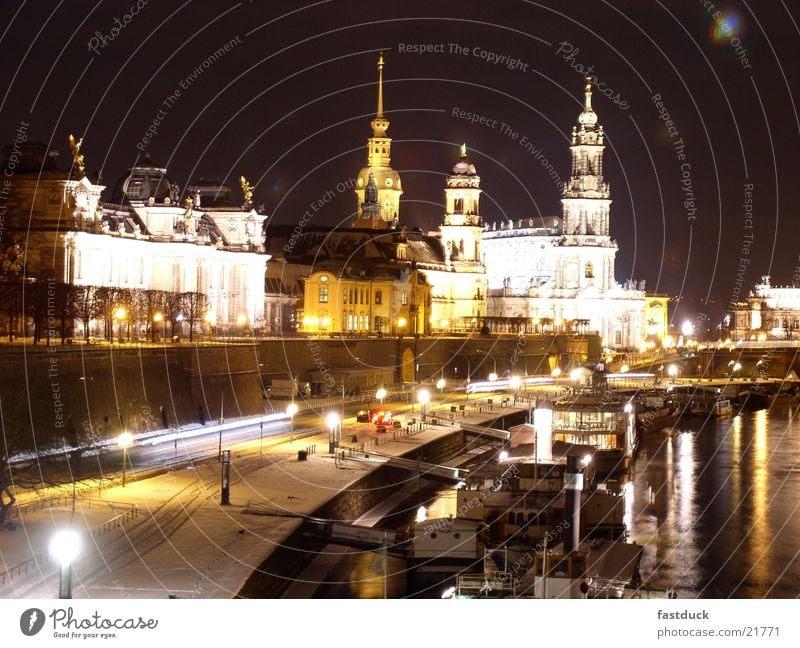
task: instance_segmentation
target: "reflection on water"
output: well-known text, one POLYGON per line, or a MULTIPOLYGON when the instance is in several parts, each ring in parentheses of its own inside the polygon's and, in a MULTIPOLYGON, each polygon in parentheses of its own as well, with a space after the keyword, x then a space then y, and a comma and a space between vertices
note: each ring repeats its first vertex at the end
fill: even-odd
POLYGON ((800 421, 793 420, 786 411, 744 412, 733 419, 681 421, 674 436, 656 432, 643 438, 634 468, 634 506, 631 539, 645 546, 641 575, 657 587, 677 586, 682 596, 715 597, 796 597, 800 583, 797 510, 800 505, 800 421))
MULTIPOLYGON (((626 491, 626 518, 632 520, 630 540, 645 546, 641 568, 642 578, 656 587, 677 587, 680 597, 726 598, 797 597, 800 586, 800 422, 786 411, 757 411, 726 419, 681 419, 673 436, 666 432, 651 432, 641 440, 630 487, 626 491)), ((410 595, 404 560, 390 555, 385 561, 382 552, 354 552, 339 565, 328 584, 318 594, 327 597, 379 598, 385 595, 394 598, 410 595)), ((456 491, 447 490, 428 504, 428 517, 446 517, 456 512, 456 491)), ((420 595, 438 597, 443 587, 441 583, 420 595)), ((394 525, 405 530, 413 514, 394 525)))

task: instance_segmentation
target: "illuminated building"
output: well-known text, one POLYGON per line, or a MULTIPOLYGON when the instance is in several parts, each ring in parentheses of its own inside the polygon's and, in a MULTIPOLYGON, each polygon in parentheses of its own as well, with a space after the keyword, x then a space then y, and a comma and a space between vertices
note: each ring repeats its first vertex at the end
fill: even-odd
MULTIPOLYGON (((178 186, 168 177, 166 169, 145 158, 116 183, 112 202, 100 201, 105 186, 91 182, 74 163, 83 158, 73 149, 73 168, 67 172, 56 165, 58 152, 40 143, 23 144, 9 181, 13 207, 5 221, 6 236, 21 236, 25 246, 26 276, 30 279, 49 279, 68 285, 176 293, 201 293, 207 297, 206 312, 201 320, 214 327, 217 334, 240 329, 243 318, 250 327, 261 327, 264 317, 264 277, 267 258, 260 241, 264 216, 253 209, 249 194, 242 205, 233 204, 227 186, 202 181, 191 187, 182 205, 178 186)), ((82 327, 76 327, 76 336, 82 333, 82 327)))
POLYGON ((642 342, 646 334, 644 282, 619 285, 615 278, 615 259, 618 248, 609 231, 610 189, 603 176, 604 131, 591 104, 591 84, 587 79, 584 109, 579 115, 577 127, 573 128, 571 148, 572 159, 571 176, 563 189, 561 217, 531 218, 484 227, 483 250, 488 282, 487 319, 496 323, 514 322, 527 328, 576 332, 597 331, 608 346, 635 348, 642 342))
POLYGON ((771 285, 769 276, 763 276, 762 281, 753 288, 746 302, 738 304, 733 308, 732 317, 731 338, 737 340, 755 341, 778 340, 794 340, 800 338, 800 288, 792 286, 779 287, 771 285))

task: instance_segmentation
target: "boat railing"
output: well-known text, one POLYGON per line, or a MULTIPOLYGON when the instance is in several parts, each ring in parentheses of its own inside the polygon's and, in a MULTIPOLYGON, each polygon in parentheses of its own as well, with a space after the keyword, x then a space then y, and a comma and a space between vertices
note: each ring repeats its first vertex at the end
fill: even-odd
POLYGON ((563 422, 555 421, 552 428, 554 432, 602 432, 610 434, 617 432, 616 425, 602 422, 583 422, 579 423, 563 422))

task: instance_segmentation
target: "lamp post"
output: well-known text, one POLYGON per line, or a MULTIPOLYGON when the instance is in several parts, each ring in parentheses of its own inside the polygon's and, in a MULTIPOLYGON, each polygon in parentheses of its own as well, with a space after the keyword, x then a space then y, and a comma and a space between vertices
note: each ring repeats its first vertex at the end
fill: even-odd
POLYGON ((678 369, 677 365, 673 364, 669 365, 668 370, 667 369, 668 374, 672 380, 674 383, 674 381, 678 374, 678 369))
MULTIPOLYGON (((161 312, 157 312, 153 314, 153 319, 154 325, 152 334, 153 342, 155 342, 156 332, 156 324, 164 321, 164 317, 161 312)), ((163 324, 164 328, 162 334, 163 341, 166 342, 166 338, 165 323, 163 324)))
POLYGON ((446 384, 446 380, 442 377, 437 381, 436 386, 439 390, 441 395, 446 384))
POLYGON ((338 441, 337 429, 339 429, 341 424, 341 420, 339 416, 336 412, 331 412, 327 415, 326 420, 329 431, 329 453, 334 454, 335 453, 338 441))
POLYGON ((509 381, 509 385, 514 391, 514 404, 516 404, 519 394, 520 389, 522 382, 521 378, 518 376, 512 376, 509 381))
POLYGON ((75 530, 67 529, 63 529, 55 534, 51 539, 49 546, 49 550, 51 557, 59 563, 60 567, 59 590, 59 599, 71 599, 71 570, 72 563, 79 553, 81 542, 79 534, 75 530))
POLYGON ((381 405, 381 408, 383 408, 384 401, 387 395, 387 392, 385 388, 381 387, 376 391, 376 399, 380 401, 381 405))
POLYGON ((422 423, 426 422, 427 416, 427 406, 430 401, 430 394, 427 390, 423 389, 417 393, 417 399, 421 406, 421 411, 422 423))
POLYGON ((117 441, 118 446, 122 448, 123 453, 122 464, 122 483, 123 489, 126 485, 126 476, 127 454, 127 448, 131 445, 133 438, 129 432, 123 432, 118 436, 117 441))
MULTIPOLYGON (((112 320, 115 320, 119 321, 119 326, 118 337, 121 342, 122 336, 122 321, 126 318, 127 313, 124 307, 117 307, 113 313, 112 320)), ((113 344, 113 321, 112 321, 111 334, 111 340, 113 344)))
POLYGON ((287 406, 286 411, 287 414, 290 418, 290 442, 293 442, 293 438, 294 422, 293 424, 294 416, 298 412, 298 407, 296 403, 292 402, 287 406))

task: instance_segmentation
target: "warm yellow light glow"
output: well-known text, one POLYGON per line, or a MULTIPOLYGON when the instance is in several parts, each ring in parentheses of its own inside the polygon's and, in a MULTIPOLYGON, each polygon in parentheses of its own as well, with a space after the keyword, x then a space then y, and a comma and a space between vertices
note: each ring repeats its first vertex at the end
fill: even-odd
POLYGON ((583 369, 581 368, 574 368, 570 373, 570 380, 576 382, 580 380, 583 374, 583 369))
POLYGON ((441 319, 443 320, 440 320, 440 327, 443 328, 447 328, 449 325, 449 320, 445 319, 441 319))
POLYGON ((158 312, 156 312, 153 316, 153 321, 156 322, 162 322, 164 318, 162 313, 158 312))
POLYGON ((761 332, 758 336, 758 341, 764 341, 767 339, 767 335, 765 333, 761 332))
POLYGON ((237 317, 237 323, 239 326, 243 326, 247 323, 248 319, 246 315, 244 314, 239 314, 237 317))
POLYGON ((115 310, 113 315, 115 319, 121 320, 126 318, 127 312, 125 308, 124 307, 120 307, 115 310))
POLYGON ((132 434, 128 432, 122 432, 117 438, 117 445, 121 448, 127 448, 132 444, 133 438, 132 434))
POLYGON ((425 506, 421 506, 417 509, 416 516, 416 522, 419 523, 425 522, 427 519, 427 510, 425 506))
POLYGON ((509 381, 509 385, 512 389, 517 390, 519 390, 522 382, 520 377, 518 376, 512 376, 509 381))
POLYGON ((425 405, 430 402, 430 394, 427 390, 423 389, 417 393, 417 399, 420 404, 425 405))
POLYGON ((214 312, 210 311, 205 314, 204 320, 208 323, 212 323, 216 320, 216 316, 214 312))
POLYGON ((488 377, 489 381, 493 382, 497 380, 498 379, 498 375, 496 373, 492 372, 493 373, 490 373, 488 377))
POLYGON ((286 412, 289 417, 293 417, 297 412, 299 408, 298 408, 297 404, 293 403, 291 403, 286 407, 286 412))
POLYGON ((669 366, 667 371, 669 376, 673 378, 677 376, 678 374, 678 367, 673 364, 669 365, 669 366))
POLYGON ((337 427, 340 423, 340 419, 339 415, 335 412, 331 412, 326 416, 326 421, 328 428, 332 430, 337 427))
POLYGON ((620 373, 626 373, 630 371, 630 369, 628 365, 627 364, 623 364, 620 368, 620 373))
POLYGON ((376 392, 376 399, 382 401, 386 398, 387 392, 385 388, 381 387, 376 392))
POLYGON ((324 316, 321 321, 322 326, 326 327, 329 326, 331 321, 329 317, 328 316, 324 316))
POLYGON ((552 371, 551 373, 552 377, 556 378, 560 376, 562 372, 562 371, 559 367, 555 367, 552 371))
POLYGON ((445 379, 444 378, 440 378, 436 383, 436 387, 441 390, 445 387, 446 383, 445 379))
POLYGON ((406 326, 407 322, 406 318, 402 317, 399 317, 397 321, 397 326, 401 328, 406 326))

